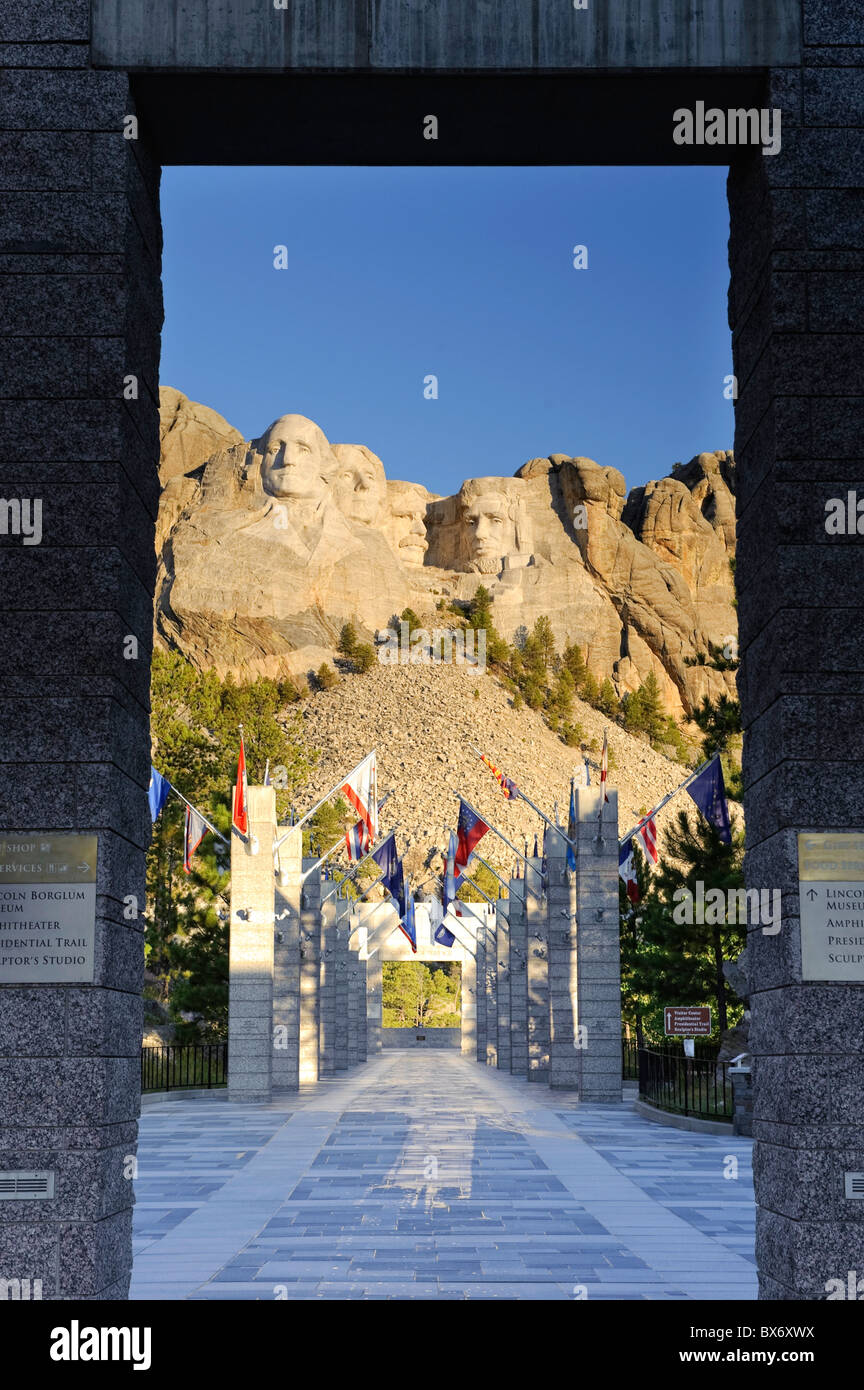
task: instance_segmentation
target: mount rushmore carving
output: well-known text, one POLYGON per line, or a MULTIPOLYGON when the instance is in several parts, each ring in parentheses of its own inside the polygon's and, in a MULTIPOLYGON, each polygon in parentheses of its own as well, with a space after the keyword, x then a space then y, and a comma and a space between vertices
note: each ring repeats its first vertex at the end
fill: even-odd
POLYGON ((318 425, 300 414, 284 414, 254 440, 244 441, 219 416, 167 389, 163 397, 163 490, 158 527, 159 567, 155 616, 157 640, 177 648, 198 666, 244 674, 303 675, 333 652, 342 624, 350 620, 367 639, 408 606, 441 622, 451 600, 468 600, 483 583, 492 595, 495 626, 511 642, 545 613, 561 643, 576 641, 597 678, 610 677, 621 695, 655 671, 670 712, 688 712, 702 696, 732 689, 732 676, 687 660, 727 642, 736 630, 730 557, 734 554, 734 463, 727 452, 701 454, 671 475, 628 493, 621 473, 585 458, 557 454, 527 462, 510 478, 486 476, 467 480, 453 497, 436 496, 417 483, 388 480, 381 460, 364 445, 330 443, 318 425))

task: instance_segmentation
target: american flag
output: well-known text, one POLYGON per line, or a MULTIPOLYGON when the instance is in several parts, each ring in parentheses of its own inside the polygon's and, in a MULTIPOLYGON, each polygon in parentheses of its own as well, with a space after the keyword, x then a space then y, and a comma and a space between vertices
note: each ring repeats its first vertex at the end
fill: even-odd
POLYGON ((636 831, 645 854, 655 865, 658 861, 657 838, 656 822, 651 814, 639 826, 636 831))
POLYGON ((479 754, 481 761, 488 767, 495 777, 498 782, 505 797, 511 799, 519 795, 517 784, 503 774, 503 772, 496 768, 489 757, 484 754, 479 754))

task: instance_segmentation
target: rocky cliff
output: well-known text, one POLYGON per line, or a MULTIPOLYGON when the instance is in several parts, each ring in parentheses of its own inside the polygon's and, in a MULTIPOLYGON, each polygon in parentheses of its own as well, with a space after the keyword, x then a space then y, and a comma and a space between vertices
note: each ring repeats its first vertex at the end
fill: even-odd
POLYGON ((446 623, 450 601, 469 599, 481 583, 492 593, 495 626, 512 642, 541 615, 549 615, 559 643, 577 642, 598 681, 609 675, 620 696, 655 672, 669 712, 687 715, 703 695, 734 690, 734 676, 691 662, 711 644, 723 647, 736 630, 731 559, 734 553, 734 462, 728 452, 702 453, 664 478, 628 492, 621 472, 583 457, 558 454, 524 463, 513 476, 471 478, 453 496, 439 497, 419 485, 387 479, 382 461, 363 444, 331 444, 315 423, 300 415, 282 416, 256 440, 245 441, 219 415, 167 388, 163 391, 163 492, 158 531, 160 559, 155 618, 157 640, 180 649, 196 664, 239 673, 304 674, 333 652, 342 624, 350 620, 367 639, 410 605, 430 629, 446 623))

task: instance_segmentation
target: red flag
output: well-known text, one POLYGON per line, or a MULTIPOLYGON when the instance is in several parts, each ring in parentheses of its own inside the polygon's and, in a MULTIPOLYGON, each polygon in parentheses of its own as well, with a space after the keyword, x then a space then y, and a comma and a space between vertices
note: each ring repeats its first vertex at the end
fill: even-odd
POLYGON ((608 732, 604 730, 604 736, 601 760, 601 770, 600 781, 603 792, 603 798, 604 802, 608 803, 607 783, 608 779, 608 732))
POLYGON ((479 754, 481 760, 492 772, 498 782, 505 797, 509 799, 519 795, 518 786, 492 763, 491 759, 484 754, 479 754))
POLYGON ((233 795, 232 824, 244 837, 248 835, 248 790, 243 737, 241 733, 236 782, 233 795))

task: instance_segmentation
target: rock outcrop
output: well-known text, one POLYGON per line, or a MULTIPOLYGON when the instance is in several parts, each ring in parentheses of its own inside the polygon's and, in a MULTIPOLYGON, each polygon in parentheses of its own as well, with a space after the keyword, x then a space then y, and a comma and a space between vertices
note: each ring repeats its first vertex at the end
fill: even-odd
POLYGON ((438 617, 455 600, 468 601, 482 583, 492 593, 494 622, 507 641, 515 641, 543 614, 550 618, 559 643, 577 642, 598 681, 609 675, 621 695, 655 672, 669 712, 688 714, 703 695, 734 689, 732 675, 693 662, 712 645, 723 646, 736 631, 730 560, 734 552, 734 464, 729 453, 701 454, 666 478, 627 493, 622 473, 586 458, 557 454, 527 462, 510 478, 486 476, 467 480, 454 496, 438 497, 417 484, 388 480, 381 460, 362 444, 330 444, 317 424, 300 415, 281 416, 258 440, 242 441, 219 416, 164 389, 163 490, 159 524, 160 565, 155 616, 157 639, 180 649, 196 664, 234 672, 303 675, 334 649, 342 623, 350 620, 367 640, 410 605, 432 629, 454 620, 438 617))

